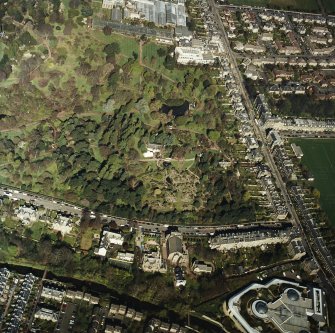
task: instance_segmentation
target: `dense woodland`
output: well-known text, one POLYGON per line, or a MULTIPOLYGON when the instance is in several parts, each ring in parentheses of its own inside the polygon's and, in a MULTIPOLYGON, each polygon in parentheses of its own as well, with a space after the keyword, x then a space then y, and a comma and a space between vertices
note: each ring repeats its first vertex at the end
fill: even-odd
MULTIPOLYGON (((6 37, 0 39, 0 183, 13 185, 28 190, 58 197, 106 213, 133 218, 144 218, 164 223, 188 223, 219 224, 254 221, 257 208, 246 191, 247 177, 236 159, 236 124, 228 108, 221 106, 225 101, 223 82, 216 78, 216 70, 211 68, 177 67, 172 55, 173 47, 157 45, 145 37, 121 36, 106 28, 102 31, 94 30, 87 25, 94 9, 92 1, 72 0, 9 0, 0 2, 0 17, 6 37), (161 145, 160 158, 144 159, 143 154, 149 144, 161 145), (173 109, 186 104, 190 106, 183 114, 174 114, 173 109), (219 164, 224 160, 232 163, 226 170, 219 164)), ((186 315, 190 308, 229 292, 237 283, 244 284, 249 280, 223 279, 224 270, 231 272, 246 263, 247 253, 259 266, 278 260, 283 251, 277 247, 271 250, 246 253, 242 252, 223 257, 215 251, 216 271, 211 277, 191 278, 182 292, 174 288, 172 272, 165 275, 140 273, 137 260, 130 271, 115 268, 107 261, 96 257, 91 246, 83 251, 78 244, 88 230, 90 238, 101 229, 101 221, 81 221, 74 245, 61 235, 42 231, 40 237, 32 237, 32 230, 12 227, 8 212, 1 211, 0 234, 0 258, 7 262, 46 268, 54 273, 102 283, 117 290, 176 311, 181 315, 186 315)), ((194 256, 214 260, 214 255, 206 247, 194 245, 194 256)), ((204 313, 217 312, 219 304, 210 309, 205 304, 204 313)))
MULTIPOLYGON (((216 69, 177 66, 172 55, 173 47, 160 46, 144 37, 120 36, 109 29, 91 30, 86 21, 92 13, 93 4, 87 1, 12 1, 0 4, 5 37, 0 40, 0 84, 2 91, 0 98, 0 182, 33 191, 54 196, 95 209, 100 212, 135 218, 139 217, 166 223, 226 223, 253 220, 256 208, 243 187, 247 180, 234 158, 236 124, 228 109, 222 106, 225 94, 223 83, 216 79, 216 69), (149 143, 161 146, 160 158, 145 159, 143 155, 149 143), (219 164, 223 161, 231 161, 231 167, 225 169, 219 164)), ((73 235, 64 237, 43 226, 26 228, 11 220, 12 208, 6 199, 6 205, 1 207, 0 237, 2 261, 46 268, 55 273, 99 282, 142 299, 182 311, 187 311, 191 303, 205 295, 215 295, 223 273, 219 269, 214 277, 190 281, 182 294, 173 287, 173 275, 147 274, 138 271, 136 261, 131 272, 114 267, 106 260, 101 260, 93 255, 92 234, 100 232, 101 224, 83 219, 73 235), (83 239, 88 241, 87 249, 82 250, 83 239)))
MULTIPOLYGON (((276 96, 267 92, 267 85, 271 83, 265 83, 265 81, 253 81, 249 79, 245 80, 246 87, 251 99, 255 99, 258 93, 265 93, 270 106, 273 113, 283 116, 296 117, 304 117, 327 118, 335 118, 335 100, 319 100, 316 95, 311 94, 301 95, 276 96)), ((272 66, 267 66, 266 69, 272 68, 272 66)))
POLYGON ((25 189, 52 195, 93 208, 105 213, 173 222, 227 223, 254 219, 254 205, 246 200, 243 179, 237 179, 235 163, 227 172, 218 164, 222 160, 233 160, 234 148, 227 140, 235 128, 234 122, 220 106, 224 95, 223 86, 213 77, 216 71, 207 68, 177 67, 171 54, 174 49, 154 44, 144 36, 140 38, 120 36, 107 29, 100 31, 89 29, 85 22, 92 13, 88 1, 71 0, 68 7, 58 1, 44 1, 2 2, 2 14, 7 38, 1 41, 2 92, 0 99, 2 120, 0 126, 1 181, 25 189), (148 144, 159 144, 162 148, 161 156, 166 162, 142 158, 148 144), (172 109, 186 104, 191 106, 186 112, 175 114, 172 109))
POLYGON ((286 116, 303 117, 329 118, 335 118, 335 103, 333 100, 323 101, 313 99, 311 96, 304 95, 300 96, 293 96, 295 95, 281 99, 277 100, 272 100, 271 103, 279 114, 286 116))

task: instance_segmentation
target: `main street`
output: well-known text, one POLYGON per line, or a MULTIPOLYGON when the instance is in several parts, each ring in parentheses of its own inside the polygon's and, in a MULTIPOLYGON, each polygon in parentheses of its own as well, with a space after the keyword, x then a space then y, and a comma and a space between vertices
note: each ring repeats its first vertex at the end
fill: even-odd
MULTIPOLYGON (((235 230, 244 231, 249 231, 250 229, 267 228, 279 229, 287 227, 287 222, 282 223, 270 221, 264 221, 248 222, 247 224, 231 225, 210 225, 206 226, 202 225, 170 225, 134 219, 130 220, 130 219, 105 214, 101 214, 100 217, 103 222, 108 223, 114 221, 118 227, 122 227, 126 225, 136 228, 141 228, 149 232, 157 233, 166 231, 170 228, 178 228, 178 231, 186 235, 193 236, 207 236, 219 232, 235 230)), ((26 203, 31 204, 35 206, 42 207, 49 210, 61 212, 63 214, 70 214, 82 218, 85 208, 65 201, 48 196, 43 195, 21 190, 16 188, 0 185, 0 196, 6 196, 15 201, 22 200, 26 203)), ((90 218, 96 218, 97 214, 93 211, 88 211, 90 218)))
MULTIPOLYGON (((292 218, 292 221, 300 231, 307 245, 308 251, 319 265, 324 275, 329 277, 330 281, 335 281, 335 266, 330 264, 330 260, 325 253, 323 247, 317 242, 311 242, 314 232, 309 223, 302 224, 294 207, 285 184, 275 163, 266 141, 265 134, 259 126, 256 120, 253 106, 245 87, 244 82, 235 57, 230 45, 228 37, 217 6, 214 0, 208 0, 209 6, 211 10, 218 28, 220 30, 227 58, 230 64, 231 73, 234 78, 239 90, 249 116, 252 127, 257 138, 262 145, 262 150, 265 160, 269 166, 276 181, 278 187, 283 195, 286 206, 292 218)), ((328 285, 335 291, 335 286, 326 279, 325 279, 328 285)))
POLYGON ((262 143, 262 151, 264 155, 267 162, 271 168, 273 174, 274 174, 277 184, 280 189, 285 201, 288 210, 293 217, 293 211, 291 202, 289 197, 284 183, 282 179, 267 145, 267 142, 264 134, 258 125, 255 118, 254 109, 252 103, 246 90, 242 76, 239 70, 237 62, 233 52, 230 47, 230 43, 222 21, 217 7, 214 0, 208 0, 211 7, 216 20, 217 25, 221 31, 225 48, 226 54, 230 62, 231 70, 234 77, 235 81, 239 88, 240 93, 244 101, 247 110, 249 115, 250 121, 257 139, 262 143))
MULTIPOLYGON (((256 12, 259 11, 263 11, 268 13, 281 14, 290 14, 308 16, 317 18, 321 18, 325 17, 324 14, 320 13, 315 13, 307 12, 309 13, 298 11, 288 10, 269 8, 260 7, 244 5, 223 4, 219 5, 217 5, 217 7, 222 8, 228 8, 236 10, 244 10, 256 12)), ((335 18, 335 16, 333 15, 328 15, 327 17, 332 19, 335 18)))

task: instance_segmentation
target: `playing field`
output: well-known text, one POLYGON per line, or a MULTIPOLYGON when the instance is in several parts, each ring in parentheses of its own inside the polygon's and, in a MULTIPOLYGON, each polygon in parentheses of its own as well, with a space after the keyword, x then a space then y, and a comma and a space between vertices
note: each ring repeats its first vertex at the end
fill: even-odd
MULTIPOLYGON (((247 5, 265 7, 283 9, 287 10, 310 11, 317 11, 318 7, 317 0, 230 0, 228 1, 230 4, 241 5, 247 5)), ((335 0, 324 0, 325 2, 329 2, 329 6, 331 6, 331 3, 335 0)))
POLYGON ((302 148, 304 155, 301 161, 305 164, 315 177, 315 185, 319 190, 321 194, 320 201, 322 207, 329 217, 332 223, 335 227, 335 139, 297 139, 293 141, 302 148))
POLYGON ((322 0, 323 4, 323 5, 325 9, 328 14, 334 14, 335 12, 335 1, 333 0, 322 0))

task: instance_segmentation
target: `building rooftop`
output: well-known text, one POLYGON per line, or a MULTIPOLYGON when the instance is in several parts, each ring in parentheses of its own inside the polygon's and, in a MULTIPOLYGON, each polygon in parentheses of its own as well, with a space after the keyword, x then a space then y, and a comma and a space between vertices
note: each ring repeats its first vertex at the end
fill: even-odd
POLYGON ((167 246, 168 254, 175 253, 177 252, 182 253, 183 251, 183 247, 182 238, 178 235, 174 235, 172 234, 168 237, 167 242, 167 246))
POLYGON ((315 319, 321 328, 326 322, 326 307, 324 299, 324 292, 318 288, 308 288, 298 283, 280 279, 273 279, 265 284, 253 283, 229 299, 227 306, 227 311, 233 320, 238 322, 248 333, 257 333, 261 332, 260 327, 253 327, 250 316, 254 316, 263 320, 266 326, 270 321, 280 332, 287 333, 300 333, 305 331, 310 332, 310 322, 309 318, 315 319), (267 289, 273 286, 283 286, 287 288, 279 296, 273 295, 274 297, 270 302, 263 299, 257 299, 252 303, 250 315, 245 315, 246 311, 241 311, 241 304, 247 304, 240 301, 242 297, 252 290, 258 292, 262 289, 267 289))

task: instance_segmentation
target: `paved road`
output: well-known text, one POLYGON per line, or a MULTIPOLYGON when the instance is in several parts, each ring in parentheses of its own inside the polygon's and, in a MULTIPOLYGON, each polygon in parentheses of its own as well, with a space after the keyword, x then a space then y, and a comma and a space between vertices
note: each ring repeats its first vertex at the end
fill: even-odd
POLYGON ((246 90, 242 76, 239 70, 237 62, 233 52, 230 47, 230 43, 224 26, 222 21, 217 7, 214 0, 208 0, 215 18, 217 25, 221 31, 223 38, 224 45, 228 58, 230 62, 231 70, 236 83, 238 87, 249 115, 251 125, 257 138, 262 144, 262 151, 264 155, 266 161, 270 167, 274 176, 276 180, 277 185, 280 189, 285 201, 288 210, 293 217, 292 205, 285 186, 278 169, 275 163, 271 153, 267 145, 267 141, 263 132, 259 127, 255 119, 255 115, 253 105, 246 90))
POLYGON ((314 222, 311 217, 308 213, 306 206, 302 197, 297 187, 291 187, 292 197, 295 202, 301 220, 306 228, 305 239, 310 247, 312 253, 312 248, 316 256, 322 264, 323 270, 327 272, 332 278, 333 282, 335 286, 334 261, 329 252, 319 232, 315 229, 314 222))
MULTIPOLYGON (((120 227, 125 225, 129 225, 135 228, 141 228, 151 232, 163 232, 168 230, 169 228, 174 227, 178 228, 178 231, 191 236, 199 236, 203 235, 206 236, 213 233, 222 231, 235 229, 244 230, 249 230, 253 228, 268 227, 273 227, 274 229, 283 227, 282 223, 270 221, 264 221, 250 222, 246 224, 230 225, 214 225, 210 226, 196 225, 181 226, 155 223, 149 221, 137 220, 131 220, 124 218, 110 215, 102 214, 101 218, 107 222, 113 221, 120 227)), ((47 209, 57 211, 66 214, 70 214, 81 218, 85 208, 64 201, 47 196, 15 189, 11 187, 0 185, 0 196, 7 196, 12 200, 19 200, 21 199, 36 206, 42 206, 47 209)), ((96 217, 96 213, 91 210, 90 215, 92 218, 96 217)))
MULTIPOLYGON (((322 5, 322 0, 317 0, 320 7, 322 11, 322 14, 316 13, 309 13, 293 11, 285 10, 267 9, 269 8, 250 6, 226 5, 215 5, 219 8, 228 8, 233 10, 252 11, 257 13, 260 12, 276 13, 280 14, 284 14, 288 20, 288 14, 294 14, 324 18, 330 18, 334 19, 335 17, 331 15, 327 16, 322 5)), ((297 55, 285 55, 273 54, 264 58, 307 58, 311 58, 324 59, 329 58, 329 54, 327 57, 326 55, 316 56, 310 53, 307 48, 305 43, 302 43, 300 39, 301 36, 297 35, 299 42, 303 52, 297 55)), ((262 58, 258 55, 246 54, 243 55, 235 53, 236 58, 262 58)), ((289 24, 293 25, 291 22, 289 24)))
POLYGON ((33 308, 30 312, 30 317, 28 325, 29 330, 31 330, 34 320, 34 315, 37 309, 37 307, 40 302, 40 300, 43 288, 43 283, 46 278, 47 274, 47 270, 45 269, 41 280, 39 281, 37 295, 34 299, 33 306, 32 304, 33 308))
POLYGON ((83 209, 82 207, 78 206, 56 199, 47 196, 43 196, 29 192, 24 191, 20 191, 11 187, 5 186, 0 186, 0 196, 4 196, 4 195, 8 196, 11 200, 23 200, 37 206, 42 206, 50 210, 60 211, 71 214, 77 216, 81 216, 83 209))
MULTIPOLYGON (((273 59, 271 60, 280 59, 302 59, 300 58, 307 59, 314 59, 317 61, 323 60, 327 60, 331 57, 328 55, 318 55, 318 56, 308 53, 303 53, 287 55, 279 54, 273 54, 268 56, 266 55, 260 55, 248 53, 241 53, 233 52, 236 58, 239 59, 251 59, 249 60, 258 59, 273 59)), ((325 67, 327 68, 321 69, 322 70, 326 70, 330 68, 325 67)), ((328 66, 331 67, 333 66, 328 66)))
POLYGON ((335 138, 335 132, 333 133, 310 133, 306 133, 287 131, 281 131, 280 129, 280 133, 281 137, 292 138, 309 138, 316 139, 321 138, 319 139, 331 138, 335 138))
MULTIPOLYGON (((229 8, 237 10, 259 11, 263 11, 271 13, 275 13, 282 14, 282 13, 289 14, 296 14, 306 16, 321 17, 325 17, 326 19, 325 15, 318 13, 301 12, 297 11, 277 9, 273 9, 269 8, 252 6, 242 5, 240 6, 236 5, 232 5, 224 4, 222 5, 218 5, 219 8, 229 8)), ((333 15, 327 15, 327 18, 335 18, 335 16, 333 15)))
POLYGON ((6 306, 4 312, 1 314, 0 319, 0 330, 2 333, 2 328, 3 324, 5 324, 4 320, 6 317, 9 310, 11 303, 12 305, 12 300, 14 296, 18 284, 18 280, 14 280, 14 283, 11 289, 9 296, 7 300, 6 306))
MULTIPOLYGON (((276 180, 277 185, 281 191, 285 201, 288 210, 292 217, 292 221, 300 231, 307 244, 307 250, 312 255, 324 274, 331 281, 333 281, 335 274, 335 267, 330 265, 330 261, 323 248, 317 241, 312 243, 310 237, 315 232, 314 227, 307 223, 302 224, 294 207, 285 184, 275 163, 272 155, 267 145, 265 135, 258 125, 255 119, 255 114, 253 106, 246 90, 242 76, 239 70, 235 56, 231 49, 227 33, 219 13, 218 7, 215 3, 215 0, 208 0, 209 5, 215 20, 222 34, 222 40, 224 44, 226 55, 230 63, 231 68, 231 72, 239 89, 249 115, 250 121, 257 138, 262 144, 262 151, 266 161, 271 169, 272 173, 276 180)), ((334 283, 330 285, 335 292, 334 283)))

